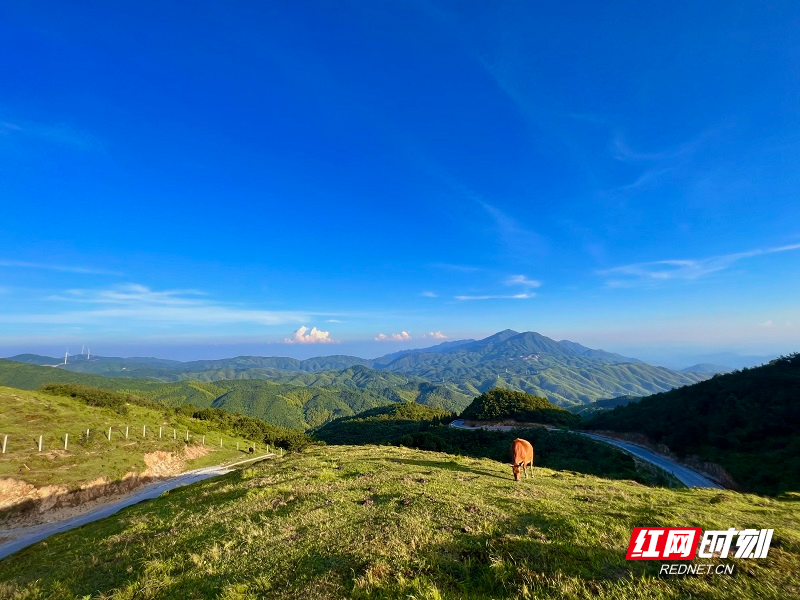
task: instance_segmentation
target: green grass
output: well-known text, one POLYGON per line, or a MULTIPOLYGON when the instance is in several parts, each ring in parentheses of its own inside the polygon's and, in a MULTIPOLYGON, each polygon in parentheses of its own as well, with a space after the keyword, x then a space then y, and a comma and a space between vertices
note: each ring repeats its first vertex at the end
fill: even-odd
POLYGON ((798 503, 716 490, 668 490, 537 467, 534 479, 513 483, 509 467, 494 461, 395 447, 318 447, 174 491, 158 499, 130 507, 114 517, 57 536, 0 561, 0 598, 61 598, 292 598, 675 598, 788 598, 800 595, 800 527, 798 503), (624 561, 632 527, 641 526, 698 526, 708 529, 775 528, 768 559, 733 560, 734 576, 658 576, 659 561, 624 561))
POLYGON ((178 452, 186 446, 185 437, 188 428, 191 445, 200 445, 204 434, 209 454, 188 462, 187 469, 222 463, 243 456, 236 449, 237 440, 243 450, 251 442, 210 425, 206 422, 166 410, 127 405, 128 413, 123 416, 111 409, 88 406, 81 399, 0 387, 0 445, 5 434, 9 436, 6 454, 0 454, 0 478, 9 477, 35 485, 64 485, 71 487, 103 477, 111 482, 130 472, 140 472, 145 469, 144 454, 156 451, 178 452), (39 435, 43 435, 43 452, 39 452, 37 447, 39 435), (68 448, 64 450, 64 433, 69 433, 68 448), (142 425, 147 425, 146 437, 142 436, 142 425), (112 430, 111 442, 107 437, 109 426, 112 430), (159 426, 163 427, 162 438, 158 438, 159 426), (219 437, 223 437, 223 449, 219 447, 219 437), (88 441, 85 434, 86 429, 90 430, 88 441), (124 432, 129 427, 127 440, 124 432), (177 430, 173 440, 173 427, 177 430))

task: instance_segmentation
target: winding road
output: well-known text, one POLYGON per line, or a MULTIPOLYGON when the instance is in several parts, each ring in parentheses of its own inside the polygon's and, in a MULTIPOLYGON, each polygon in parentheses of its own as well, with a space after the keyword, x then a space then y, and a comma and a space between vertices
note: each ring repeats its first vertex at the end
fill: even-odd
POLYGON ((85 513, 60 521, 10 530, 0 530, 0 537, 12 537, 13 539, 0 544, 0 560, 26 547, 51 536, 112 515, 124 508, 148 499, 156 498, 167 491, 206 479, 226 474, 234 470, 233 467, 276 456, 271 453, 230 464, 206 467, 188 471, 171 478, 144 486, 134 491, 117 501, 99 506, 85 513))
MULTIPOLYGON (((581 435, 616 447, 640 459, 651 463, 670 474, 688 487, 721 489, 725 488, 698 472, 680 464, 675 461, 641 446, 632 443, 594 434, 576 431, 570 431, 566 433, 581 435)), ((520 428, 511 426, 495 425, 479 426, 467 426, 461 418, 451 423, 451 427, 468 430, 479 429, 506 431, 520 428)), ((559 429, 547 427, 548 430, 560 431, 559 429)))

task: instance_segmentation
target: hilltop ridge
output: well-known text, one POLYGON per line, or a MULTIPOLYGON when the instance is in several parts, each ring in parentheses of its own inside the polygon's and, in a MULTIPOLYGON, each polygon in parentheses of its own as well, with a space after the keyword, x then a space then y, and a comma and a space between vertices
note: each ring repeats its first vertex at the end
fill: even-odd
MULTIPOLYGON (((431 347, 397 352, 374 359, 337 355, 302 360, 285 357, 240 356, 235 358, 178 363, 156 359, 137 358, 133 359, 95 357, 58 367, 64 370, 115 377, 138 378, 173 382, 190 380, 215 381, 230 379, 260 379, 297 385, 340 385, 359 388, 379 388, 393 375, 402 378, 391 382, 393 386, 409 383, 436 385, 441 393, 452 396, 452 409, 461 409, 475 396, 496 386, 543 396, 562 406, 580 406, 598 399, 619 396, 643 396, 696 382, 710 377, 710 373, 681 372, 650 365, 639 360, 603 350, 589 348, 569 340, 557 341, 535 332, 519 332, 507 329, 481 340, 465 340, 442 343, 431 347)), ((36 360, 27 354, 24 363, 36 360)))

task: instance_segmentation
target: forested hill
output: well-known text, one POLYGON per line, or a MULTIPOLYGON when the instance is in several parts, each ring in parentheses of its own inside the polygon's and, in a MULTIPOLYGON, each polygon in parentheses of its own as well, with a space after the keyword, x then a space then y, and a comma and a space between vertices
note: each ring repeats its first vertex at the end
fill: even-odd
POLYGON ((445 352, 417 352, 404 355, 380 368, 394 372, 410 374, 438 383, 455 383, 462 392, 475 396, 495 387, 521 391, 543 397, 560 406, 578 406, 598 399, 626 395, 643 396, 704 380, 710 375, 693 373, 681 373, 601 350, 590 349, 573 342, 564 341, 558 342, 535 332, 520 333, 507 329, 485 339, 455 347, 445 352))
POLYGON ((397 386, 377 386, 366 389, 346 385, 324 387, 286 384, 260 380, 223 380, 212 382, 187 381, 175 382, 163 382, 138 379, 111 378, 71 372, 51 367, 28 365, 0 359, 0 385, 33 391, 46 383, 74 383, 131 394, 170 406, 189 404, 202 408, 214 407, 259 418, 275 425, 303 430, 317 427, 336 418, 353 415, 368 409, 399 402, 412 401, 450 411, 460 410, 470 401, 443 388, 426 383, 412 382, 398 379, 397 386))
MULTIPOLYGON (((601 399, 622 396, 644 396, 697 382, 710 377, 709 373, 684 373, 650 365, 629 357, 583 346, 567 340, 556 341, 537 333, 506 330, 477 341, 448 342, 429 348, 403 351, 372 360, 340 355, 303 360, 281 357, 249 357, 181 363, 144 358, 131 359, 77 356, 73 362, 57 368, 115 377, 144 378, 166 381, 216 381, 228 379, 265 379, 276 383, 319 386, 342 386, 370 389, 405 386, 438 386, 438 393, 450 396, 448 409, 460 411, 476 396, 497 386, 544 397, 561 406, 579 406, 601 399)), ((34 363, 39 358, 27 355, 13 358, 34 363)), ((40 364, 53 364, 54 358, 40 358, 40 364)))
POLYGON ((643 433, 655 442, 664 444, 681 456, 696 455, 702 459, 720 464, 747 490, 768 494, 800 490, 800 353, 771 361, 766 365, 714 377, 704 382, 644 398, 640 401, 599 414, 590 420, 588 427, 592 429, 643 433))

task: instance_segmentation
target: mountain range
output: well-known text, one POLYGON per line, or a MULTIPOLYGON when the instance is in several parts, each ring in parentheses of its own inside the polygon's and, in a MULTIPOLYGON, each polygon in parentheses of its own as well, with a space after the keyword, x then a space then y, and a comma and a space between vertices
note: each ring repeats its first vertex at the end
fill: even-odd
POLYGON ((497 386, 546 397, 552 402, 566 407, 584 405, 600 399, 622 396, 644 396, 704 380, 711 376, 711 372, 681 372, 650 365, 634 358, 587 347, 568 340, 556 341, 537 333, 505 330, 483 339, 447 342, 428 348, 401 351, 373 359, 336 355, 301 360, 285 357, 244 356, 226 359, 183 362, 152 358, 121 358, 78 355, 65 365, 60 359, 29 354, 14 356, 10 360, 31 364, 55 366, 60 370, 119 378, 145 379, 163 382, 195 381, 206 382, 243 379, 260 379, 284 385, 324 388, 335 387, 378 391, 406 387, 411 395, 421 395, 426 389, 450 400, 433 404, 449 409, 462 410, 474 396, 497 386))

